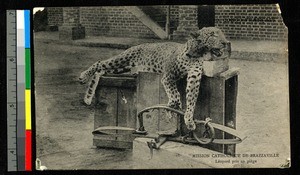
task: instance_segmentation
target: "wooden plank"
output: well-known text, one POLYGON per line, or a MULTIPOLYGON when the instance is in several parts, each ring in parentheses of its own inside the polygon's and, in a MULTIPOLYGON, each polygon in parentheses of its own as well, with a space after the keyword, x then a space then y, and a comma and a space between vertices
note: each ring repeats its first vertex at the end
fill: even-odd
MULTIPOLYGON (((115 126, 117 121, 117 117, 116 119, 117 113, 117 89, 115 88, 108 88, 99 86, 96 90, 95 96, 96 100, 95 108, 94 121, 94 130, 99 127, 106 126, 115 126)), ((116 137, 107 136, 108 137, 102 139, 106 140, 116 140, 116 137)), ((98 142, 93 139, 93 145, 97 146, 101 146, 102 144, 99 145, 99 142, 98 142)), ((114 129, 108 132, 110 132, 113 134, 117 133, 114 129)), ((95 134, 94 137, 95 138, 95 134)))
MULTIPOLYGON (((171 115, 165 112, 167 111, 160 110, 159 113, 159 124, 158 131, 173 132, 178 128, 177 126, 177 122, 180 122, 176 120, 179 119, 175 116, 169 116, 171 115)), ((168 99, 167 95, 165 91, 165 89, 161 82, 162 75, 158 75, 159 79, 159 104, 167 104, 169 99, 168 99)))
POLYGON ((146 26, 152 31, 160 38, 163 39, 167 39, 168 37, 167 33, 154 21, 148 16, 140 9, 136 6, 126 6, 127 10, 130 12, 135 16, 146 26))
MULTIPOLYGON (((102 77, 96 91, 96 102, 95 111, 94 128, 105 126, 120 126, 127 127, 136 128, 136 117, 137 111, 135 106, 136 100, 135 94, 136 86, 136 81, 134 77, 119 76, 111 76, 109 77, 102 77)), ((115 130, 108 130, 104 133, 109 133, 108 135, 102 134, 94 134, 93 144, 98 147, 121 148, 132 148, 132 142, 133 140, 132 135, 125 131, 115 130)))
POLYGON ((136 86, 136 78, 131 76, 121 77, 104 76, 102 76, 99 82, 99 86, 106 87, 113 87, 130 88, 135 88, 136 86))
POLYGON ((125 127, 136 128, 137 108, 136 110, 135 104, 136 106, 136 98, 135 89, 127 89, 122 88, 118 89, 118 96, 117 98, 118 102, 117 107, 118 105, 117 118, 118 122, 117 126, 121 126, 125 127))
MULTIPOLYGON (((159 104, 159 89, 160 77, 155 73, 143 72, 139 72, 138 77, 137 98, 137 110, 138 112, 148 107, 159 104)), ((159 112, 155 111, 143 118, 144 120, 144 125, 146 130, 150 133, 155 133, 158 129, 159 122, 158 117, 159 119, 159 112)))
MULTIPOLYGON (((211 91, 211 81, 213 81, 213 79, 206 76, 202 76, 199 93, 195 108, 194 115, 194 119, 201 120, 205 120, 206 117, 210 117, 211 115, 210 116, 211 109, 210 102, 212 95, 213 91, 211 91)), ((181 96, 184 112, 186 108, 186 79, 184 78, 178 82, 178 88, 181 93, 181 96)), ((180 127, 183 129, 183 134, 187 134, 189 132, 184 124, 184 120, 182 120, 183 126, 180 127)))
POLYGON ((108 148, 125 149, 132 149, 133 145, 133 142, 119 141, 109 140, 105 140, 93 139, 94 146, 96 146, 100 148, 108 148))
MULTIPOLYGON (((225 126, 232 127, 230 128, 236 129, 236 103, 237 99, 238 81, 238 76, 236 75, 226 80, 225 85, 226 90, 225 91, 225 126)), ((225 154, 234 155, 235 153, 236 145, 224 145, 224 152, 225 154)), ((230 139, 234 138, 234 137, 228 134, 225 134, 224 138, 226 139, 230 139)))
POLYGON ((111 135, 99 134, 95 134, 94 137, 94 139, 103 140, 121 141, 129 142, 133 141, 135 137, 131 134, 121 135, 115 134, 111 135), (116 138, 117 136, 117 140, 116 138))
MULTIPOLYGON (((163 104, 167 104, 168 100, 165 90, 161 82, 161 75, 156 73, 142 72, 140 72, 138 76, 138 85, 139 83, 138 90, 138 96, 137 94, 138 100, 137 107, 139 111, 143 109, 154 105, 163 104)), ((149 117, 144 117, 144 124, 147 131, 151 133, 155 133, 159 131, 174 132, 177 128, 177 118, 176 116, 170 117, 172 116, 165 112, 167 111, 161 110, 156 110, 148 114, 149 117)))
POLYGON ((220 74, 220 77, 226 80, 230 78, 239 74, 239 72, 240 68, 238 68, 234 67, 236 68, 232 68, 220 74))
POLYGON ((219 59, 221 60, 211 61, 204 61, 203 64, 203 74, 209 77, 213 77, 216 76, 229 69, 229 60, 227 59, 219 59))
MULTIPOLYGON (((212 122, 223 125, 225 124, 225 120, 224 116, 225 112, 225 89, 224 84, 225 86, 225 82, 223 79, 217 78, 208 78, 209 82, 209 91, 206 92, 210 92, 209 107, 209 116, 212 120, 212 122)), ((224 151, 224 145, 214 144, 210 144, 210 147, 214 150, 219 151, 223 153, 224 151)), ((220 131, 216 131, 215 133, 215 137, 223 139, 225 134, 220 131)))
POLYGON ((198 98, 196 105, 194 118, 200 120, 205 120, 205 117, 210 117, 210 109, 209 102, 212 95, 210 89, 210 83, 211 79, 205 76, 202 76, 198 98))
POLYGON ((117 107, 117 88, 111 87, 112 88, 100 87, 98 88, 97 89, 95 94, 96 102, 95 108, 94 125, 94 129, 95 129, 102 126, 114 126, 116 125, 117 107))
MULTIPOLYGON (((183 111, 185 112, 186 108, 186 86, 187 82, 186 81, 186 77, 183 78, 177 82, 177 87, 179 92, 180 92, 183 111)), ((180 119, 179 117, 179 124, 181 125, 177 126, 181 129, 182 135, 186 135, 189 132, 185 124, 184 119, 182 116, 180 119)))

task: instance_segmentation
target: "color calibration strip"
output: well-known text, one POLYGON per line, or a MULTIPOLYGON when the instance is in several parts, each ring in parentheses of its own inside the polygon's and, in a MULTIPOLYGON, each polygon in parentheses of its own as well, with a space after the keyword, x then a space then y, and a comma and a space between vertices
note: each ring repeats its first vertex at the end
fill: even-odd
POLYGON ((8 100, 7 98, 8 106, 8 144, 8 155, 8 171, 32 171, 32 148, 31 115, 31 90, 30 82, 31 84, 30 65, 30 10, 9 10, 7 13, 7 33, 9 34, 7 37, 7 75, 8 81, 7 88, 8 100))
POLYGON ((30 39, 30 11, 28 10, 24 10, 24 14, 25 34, 25 86, 25 127, 26 131, 25 140, 25 170, 27 171, 31 171, 32 169, 32 142, 31 113, 31 66, 30 62, 31 64, 30 39))

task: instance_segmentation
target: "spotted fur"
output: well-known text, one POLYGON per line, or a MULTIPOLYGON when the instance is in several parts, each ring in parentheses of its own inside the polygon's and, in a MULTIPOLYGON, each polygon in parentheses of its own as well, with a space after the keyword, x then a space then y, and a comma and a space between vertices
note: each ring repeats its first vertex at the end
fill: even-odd
POLYGON ((85 83, 92 77, 87 91, 84 98, 84 102, 89 105, 91 104, 97 85, 101 76, 107 73, 121 73, 129 71, 133 67, 142 66, 144 71, 155 72, 163 74, 161 81, 169 99, 168 106, 179 109, 182 109, 182 104, 180 98, 180 94, 177 89, 176 82, 179 79, 187 76, 186 101, 187 107, 184 118, 188 129, 193 130, 196 128, 193 118, 194 110, 199 92, 200 82, 202 76, 203 66, 203 61, 217 59, 229 56, 230 52, 229 42, 226 39, 222 31, 214 27, 209 27, 207 28, 203 28, 197 32, 191 33, 191 37, 185 44, 181 44, 173 42, 141 44, 130 48, 118 55, 103 61, 98 61, 81 74, 79 79, 81 83, 85 83))

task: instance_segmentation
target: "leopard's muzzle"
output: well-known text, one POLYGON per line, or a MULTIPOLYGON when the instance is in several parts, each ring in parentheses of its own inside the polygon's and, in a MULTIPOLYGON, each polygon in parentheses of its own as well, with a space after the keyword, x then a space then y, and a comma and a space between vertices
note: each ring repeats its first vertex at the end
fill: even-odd
POLYGON ((224 42, 220 45, 222 46, 217 48, 212 48, 211 51, 212 57, 215 59, 220 59, 229 58, 231 55, 231 43, 229 42, 224 42))

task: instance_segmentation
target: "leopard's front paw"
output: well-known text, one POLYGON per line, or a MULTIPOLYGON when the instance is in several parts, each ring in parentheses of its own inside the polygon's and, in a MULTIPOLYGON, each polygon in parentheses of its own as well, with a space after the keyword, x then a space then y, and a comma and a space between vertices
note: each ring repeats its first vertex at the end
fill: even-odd
POLYGON ((187 129, 192 131, 196 129, 196 125, 193 119, 187 119, 189 120, 185 120, 185 123, 187 127, 187 129))
POLYGON ((192 130, 192 131, 196 129, 196 126, 194 121, 193 121, 189 123, 186 123, 187 128, 188 130, 192 130))

